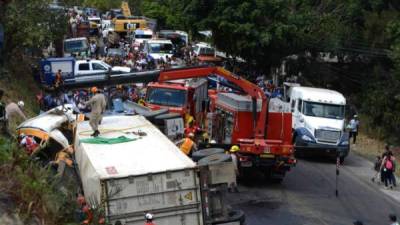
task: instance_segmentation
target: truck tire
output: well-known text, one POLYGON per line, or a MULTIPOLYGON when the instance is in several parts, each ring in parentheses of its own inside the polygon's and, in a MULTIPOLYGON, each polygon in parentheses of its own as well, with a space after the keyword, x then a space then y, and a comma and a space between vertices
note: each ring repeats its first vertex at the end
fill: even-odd
POLYGON ((192 155, 192 160, 196 162, 197 162, 201 159, 208 156, 220 153, 224 153, 224 149, 220 148, 206 148, 195 152, 192 155))
POLYGON ((199 166, 212 165, 224 162, 229 162, 232 160, 231 156, 223 153, 218 153, 216 154, 210 155, 199 160, 198 163, 199 166))
POLYGON ((164 124, 164 120, 168 119, 181 118, 181 115, 177 113, 168 113, 166 114, 162 114, 154 117, 154 123, 157 124, 164 124))
POLYGON ((228 213, 228 218, 225 220, 218 221, 212 222, 212 225, 222 225, 227 223, 238 222, 241 224, 239 225, 244 225, 245 223, 245 215, 243 211, 241 210, 233 210, 228 213))

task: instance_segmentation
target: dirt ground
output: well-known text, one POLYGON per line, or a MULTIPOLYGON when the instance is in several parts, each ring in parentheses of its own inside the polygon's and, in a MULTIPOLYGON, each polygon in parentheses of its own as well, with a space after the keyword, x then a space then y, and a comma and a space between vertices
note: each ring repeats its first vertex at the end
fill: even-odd
MULTIPOLYGON (((385 145, 386 143, 382 141, 371 138, 366 135, 362 133, 361 132, 357 138, 357 141, 355 145, 351 144, 351 151, 355 152, 374 162, 376 158, 377 155, 381 155, 384 151, 385 145)), ((396 175, 400 177, 400 168, 399 170, 400 162, 400 147, 392 146, 391 145, 391 149, 394 154, 396 158, 396 166, 397 164, 396 175)))

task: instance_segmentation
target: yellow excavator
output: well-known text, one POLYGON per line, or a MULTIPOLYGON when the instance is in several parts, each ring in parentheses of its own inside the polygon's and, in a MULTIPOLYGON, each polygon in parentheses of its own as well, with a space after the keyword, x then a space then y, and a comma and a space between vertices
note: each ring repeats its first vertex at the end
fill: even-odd
POLYGON ((133 16, 132 15, 128 4, 126 1, 122 1, 121 5, 121 9, 123 14, 124 15, 115 17, 112 22, 114 26, 114 31, 119 34, 119 35, 124 36, 129 32, 135 31, 137 29, 142 29, 147 28, 147 21, 145 17, 133 16))

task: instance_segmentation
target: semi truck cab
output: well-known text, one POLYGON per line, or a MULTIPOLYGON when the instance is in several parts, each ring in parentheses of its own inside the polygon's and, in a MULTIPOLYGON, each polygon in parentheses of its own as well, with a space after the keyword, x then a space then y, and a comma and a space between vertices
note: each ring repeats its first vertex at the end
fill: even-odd
POLYGON ((345 110, 346 100, 342 94, 336 91, 325 89, 306 87, 292 87, 289 91, 289 101, 292 114, 293 139, 296 151, 300 154, 319 154, 334 156, 339 156, 342 162, 349 152, 349 147, 348 134, 345 130, 345 110))

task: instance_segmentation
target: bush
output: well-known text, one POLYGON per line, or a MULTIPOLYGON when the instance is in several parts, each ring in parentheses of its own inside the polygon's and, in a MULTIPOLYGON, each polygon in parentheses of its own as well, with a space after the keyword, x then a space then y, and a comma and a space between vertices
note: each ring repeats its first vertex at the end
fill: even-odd
MULTIPOLYGON (((14 208, 9 209, 9 213, 18 214, 25 225, 34 220, 38 220, 45 224, 66 224, 72 220, 75 207, 76 207, 74 194, 70 192, 66 194, 58 190, 61 181, 53 175, 50 169, 43 168, 37 163, 31 160, 24 150, 18 148, 15 142, 0 138, 0 174, 2 174, 0 181, 0 185, 2 192, 10 201, 14 203, 14 208)), ((66 190, 74 190, 72 186, 66 190)))

